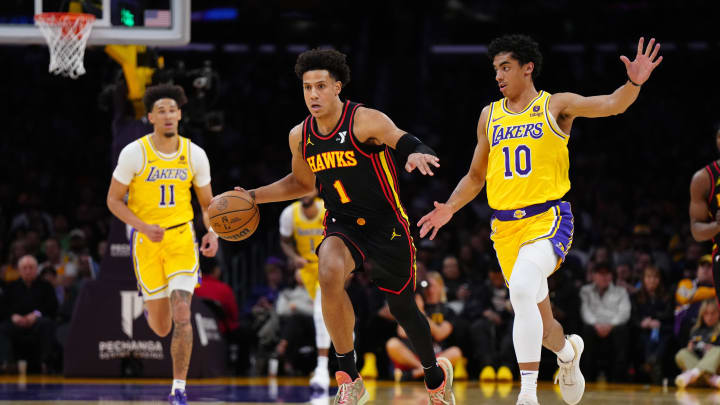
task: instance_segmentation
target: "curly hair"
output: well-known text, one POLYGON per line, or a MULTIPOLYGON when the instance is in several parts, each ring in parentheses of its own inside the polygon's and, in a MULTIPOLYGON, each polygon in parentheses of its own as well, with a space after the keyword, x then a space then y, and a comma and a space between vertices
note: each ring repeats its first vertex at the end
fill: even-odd
POLYGON ((507 52, 511 53, 512 58, 518 60, 521 66, 532 61, 534 64, 532 75, 533 80, 537 78, 541 71, 543 58, 537 42, 527 35, 517 34, 500 36, 493 40, 488 47, 488 55, 492 61, 498 54, 507 52))
POLYGON ((143 102, 147 112, 152 111, 154 105, 159 99, 168 98, 173 99, 177 103, 178 107, 182 107, 188 101, 183 88, 179 85, 165 84, 161 84, 153 86, 147 88, 143 97, 143 102))
POLYGON ((350 69, 346 61, 346 55, 338 51, 331 49, 318 49, 316 48, 302 53, 298 56, 295 67, 295 71, 298 78, 302 80, 302 77, 305 72, 313 70, 327 70, 332 77, 337 81, 341 81, 344 88, 350 81, 350 69))

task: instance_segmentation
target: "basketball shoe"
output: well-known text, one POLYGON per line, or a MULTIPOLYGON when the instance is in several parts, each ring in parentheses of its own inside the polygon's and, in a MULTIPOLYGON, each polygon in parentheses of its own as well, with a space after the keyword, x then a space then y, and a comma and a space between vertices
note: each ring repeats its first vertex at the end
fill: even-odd
POLYGON ((168 396, 168 402, 172 405, 187 405, 187 397, 185 391, 186 390, 176 389, 175 391, 168 396))
POLYGON ((568 336, 567 339, 571 344, 575 352, 575 355, 571 362, 564 363, 558 358, 559 371, 554 383, 559 383, 561 394, 565 402, 570 405, 577 404, 581 399, 584 393, 585 387, 585 381, 580 369, 580 360, 584 347, 584 342, 580 336, 574 334, 568 336))
POLYGON ((438 366, 442 369, 445 376, 443 383, 438 387, 432 390, 428 389, 429 398, 428 405, 455 405, 455 398, 452 390, 453 378, 453 368, 451 363, 446 357, 438 357, 437 362, 438 366))
POLYGON ((330 382, 330 377, 327 368, 323 367, 316 367, 315 372, 314 370, 313 376, 310 380, 310 386, 315 388, 328 389, 330 382))
POLYGON ((333 401, 333 405, 361 405, 366 403, 369 399, 369 394, 365 388, 362 378, 359 377, 353 381, 349 375, 342 371, 338 371, 335 375, 338 386, 338 391, 333 401))

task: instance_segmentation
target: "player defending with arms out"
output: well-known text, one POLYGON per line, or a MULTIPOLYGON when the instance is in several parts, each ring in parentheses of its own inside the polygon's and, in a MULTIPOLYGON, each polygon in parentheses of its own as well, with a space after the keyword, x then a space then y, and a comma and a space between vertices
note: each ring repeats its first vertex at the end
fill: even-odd
POLYGON ((302 82, 304 99, 310 115, 290 131, 289 144, 292 154, 292 172, 277 182, 250 191, 258 204, 299 198, 314 192, 316 183, 327 210, 325 217, 325 236, 318 249, 319 277, 322 293, 322 314, 338 356, 339 370, 336 375, 339 388, 334 404, 364 404, 369 396, 356 368, 353 335, 355 317, 351 302, 344 288, 345 282, 354 270, 359 269, 365 260, 373 260, 372 280, 386 295, 392 314, 406 331, 425 369, 425 381, 432 405, 454 403, 452 391, 452 366, 446 358, 435 359, 428 321, 420 312, 414 300, 415 280, 415 249, 410 233, 409 221, 399 198, 395 153, 408 173, 417 168, 422 174, 432 175, 431 166, 440 167, 435 153, 415 137, 401 130, 383 113, 340 98, 340 92, 350 79, 350 71, 343 54, 337 51, 316 49, 305 52, 298 56, 295 71, 302 82))
POLYGON ((306 196, 286 207, 280 215, 280 222, 281 248, 295 268, 299 271, 305 287, 313 300, 314 304, 313 316, 318 357, 316 368, 309 385, 327 390, 330 382, 328 370, 328 355, 330 344, 330 337, 322 317, 321 294, 318 276, 318 260, 316 249, 322 241, 324 228, 323 223, 325 213, 324 202, 314 194, 306 196))
MULTIPOLYGON (((693 175, 690 186, 690 205, 689 209, 692 237, 699 242, 712 240, 713 244, 712 256, 713 276, 716 293, 716 297, 720 297, 720 264, 718 260, 718 234, 720 230, 720 160, 716 160, 698 171, 693 175)), ((720 150, 720 126, 718 126, 715 136, 718 150, 720 150)))
POLYGON ((656 59, 659 49, 653 38, 645 51, 642 37, 639 42, 636 58, 631 62, 625 55, 620 58, 627 68, 628 80, 611 95, 585 97, 571 93, 552 94, 534 89, 534 80, 540 72, 542 58, 536 41, 524 35, 509 35, 493 40, 488 49, 496 74, 495 78, 504 97, 482 109, 477 129, 477 144, 469 171, 461 180, 446 203, 434 203, 435 209, 419 221, 421 238, 432 230, 431 240, 454 213, 477 196, 487 181, 488 203, 495 211, 491 221, 492 238, 500 266, 508 285, 515 314, 513 340, 521 375, 521 390, 517 404, 537 404, 536 384, 542 345, 558 355, 560 389, 565 402, 572 404, 579 402, 583 394, 585 383, 578 364, 585 344, 578 335, 564 337, 562 326, 553 318, 549 300, 547 279, 563 260, 572 243, 573 221, 569 203, 560 200, 570 188, 567 144, 573 120, 579 117, 602 117, 623 113, 636 99, 642 86, 663 57, 656 59))
MULTIPOLYGON (((202 210, 204 225, 208 228, 207 208, 212 198, 209 163, 204 150, 178 134, 178 124, 181 118, 180 107, 187 101, 183 89, 172 85, 160 85, 147 88, 143 101, 154 128, 153 132, 127 145, 120 153, 107 196, 107 205, 111 212, 128 225, 135 275, 146 306, 148 325, 161 338, 173 331, 171 349, 174 381, 168 401, 175 405, 186 405, 185 385, 193 342, 193 333, 190 321, 191 297, 198 281, 199 259, 193 224, 190 187, 194 186, 202 210), (127 205, 123 200, 128 193, 127 205)), ((201 251, 207 257, 213 257, 218 249, 217 237, 212 231, 203 236, 201 251)))

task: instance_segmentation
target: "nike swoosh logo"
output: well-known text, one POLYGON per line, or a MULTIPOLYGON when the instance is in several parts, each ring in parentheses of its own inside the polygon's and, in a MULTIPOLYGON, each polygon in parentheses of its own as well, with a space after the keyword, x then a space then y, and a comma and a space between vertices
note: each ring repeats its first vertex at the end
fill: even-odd
POLYGON ((495 122, 505 117, 506 116, 502 116, 497 118, 496 118, 491 121, 491 122, 495 122))
POLYGON ((150 160, 149 159, 148 164, 151 164, 155 162, 156 161, 158 160, 156 159, 154 160, 150 160))

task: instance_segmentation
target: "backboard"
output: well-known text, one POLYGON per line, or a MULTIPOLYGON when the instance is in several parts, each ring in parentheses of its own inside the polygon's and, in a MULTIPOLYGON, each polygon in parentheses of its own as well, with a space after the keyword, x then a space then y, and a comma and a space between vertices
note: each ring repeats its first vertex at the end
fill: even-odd
POLYGON ((71 3, 82 5, 82 12, 95 15, 96 19, 87 45, 122 44, 161 46, 180 46, 190 42, 190 20, 191 0, 41 0, 0 0, 0 44, 42 44, 46 43, 41 31, 34 25, 34 15, 44 12, 62 11, 67 12, 71 3))

